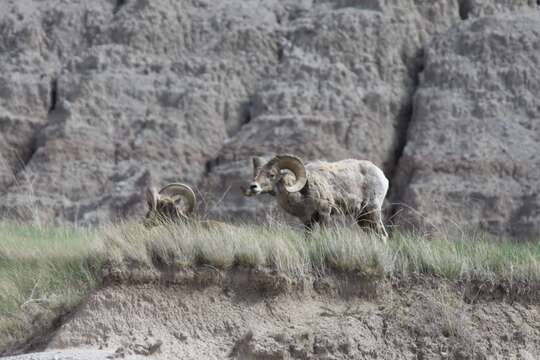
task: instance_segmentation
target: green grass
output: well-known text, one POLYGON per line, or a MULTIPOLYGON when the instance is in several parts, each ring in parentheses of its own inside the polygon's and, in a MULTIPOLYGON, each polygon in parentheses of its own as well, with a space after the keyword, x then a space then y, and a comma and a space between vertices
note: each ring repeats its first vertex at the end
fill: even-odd
POLYGON ((235 266, 262 267, 274 269, 291 277, 302 277, 309 274, 319 276, 332 272, 355 272, 377 279, 389 279, 398 283, 426 277, 461 282, 478 282, 493 286, 518 287, 522 289, 540 289, 540 242, 517 242, 492 238, 477 233, 455 237, 444 235, 421 237, 410 234, 397 234, 385 245, 379 239, 366 235, 354 227, 332 228, 314 233, 311 239, 305 239, 300 231, 284 225, 204 228, 199 226, 162 226, 149 231, 139 225, 127 224, 110 226, 95 230, 76 229, 68 227, 36 227, 0 223, 0 352, 10 344, 26 339, 42 327, 49 326, 56 317, 77 305, 101 280, 101 268, 105 262, 118 265, 135 264, 152 269, 156 267, 172 269, 195 266, 210 266, 225 270, 235 266))
POLYGON ((103 244, 96 232, 60 227, 41 228, 11 224, 0 223, 0 352, 9 345, 23 341, 41 326, 50 326, 57 316, 73 308, 99 281, 99 273, 104 259, 103 244))

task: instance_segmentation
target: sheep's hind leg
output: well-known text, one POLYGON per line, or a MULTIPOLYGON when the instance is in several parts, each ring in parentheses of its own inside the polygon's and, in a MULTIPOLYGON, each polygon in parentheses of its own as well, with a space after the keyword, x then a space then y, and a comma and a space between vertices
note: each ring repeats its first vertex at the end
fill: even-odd
POLYGON ((374 220, 372 215, 370 211, 364 207, 363 206, 355 209, 355 211, 353 212, 356 222, 360 228, 365 229, 374 229, 374 226, 373 222, 374 220))
POLYGON ((360 214, 361 215, 357 215, 356 220, 357 224, 362 228, 366 228, 374 232, 379 235, 382 239, 385 244, 388 236, 382 221, 381 211, 377 209, 364 209, 360 214))
POLYGON ((356 216, 356 222, 360 228, 365 229, 367 228, 370 229, 372 228, 371 222, 372 224, 372 219, 370 215, 368 214, 362 214, 356 216))
POLYGON ((375 230, 381 237, 385 244, 388 238, 389 237, 384 225, 382 218, 382 211, 379 209, 373 211, 373 216, 375 223, 375 230))

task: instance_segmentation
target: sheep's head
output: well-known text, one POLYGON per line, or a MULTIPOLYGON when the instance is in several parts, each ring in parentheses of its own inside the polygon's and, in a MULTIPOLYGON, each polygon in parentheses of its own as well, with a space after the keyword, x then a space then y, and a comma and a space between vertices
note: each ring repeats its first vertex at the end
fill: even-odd
POLYGON ((258 195, 264 193, 272 193, 279 182, 282 181, 288 172, 292 173, 295 177, 295 181, 284 183, 285 189, 289 192, 297 192, 303 189, 307 182, 306 171, 302 161, 298 157, 291 155, 278 155, 263 165, 262 159, 258 157, 252 158, 254 172, 252 181, 245 193, 246 196, 258 195))
POLYGON ((148 228, 156 226, 164 223, 184 221, 188 219, 194 208, 196 203, 196 199, 195 194, 189 186, 179 183, 173 183, 164 187, 158 192, 153 188, 149 188, 146 193, 146 198, 148 210, 143 221, 143 225, 148 228))

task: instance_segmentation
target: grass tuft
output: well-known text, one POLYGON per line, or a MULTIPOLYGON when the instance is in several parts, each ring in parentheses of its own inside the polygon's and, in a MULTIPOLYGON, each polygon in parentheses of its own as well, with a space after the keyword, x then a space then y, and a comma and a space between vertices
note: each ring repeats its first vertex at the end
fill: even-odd
POLYGON ((454 293, 445 286, 439 287, 441 288, 419 292, 415 292, 415 301, 413 305, 416 309, 416 313, 420 315, 414 324, 412 324, 418 336, 434 339, 439 343, 446 342, 454 358, 463 358, 470 357, 477 353, 477 349, 475 336, 472 325, 467 319, 464 312, 459 310, 463 307, 462 299, 456 297, 454 293), (460 356, 460 354, 469 354, 469 356, 460 356))

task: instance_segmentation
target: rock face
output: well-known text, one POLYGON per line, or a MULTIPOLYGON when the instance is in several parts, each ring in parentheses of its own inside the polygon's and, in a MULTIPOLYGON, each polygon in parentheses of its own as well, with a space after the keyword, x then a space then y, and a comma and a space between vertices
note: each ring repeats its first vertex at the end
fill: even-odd
POLYGON ((19 27, 29 34, 5 55, 1 65, 16 81, 5 80, 6 92, 16 96, 23 106, 6 106, 6 123, 20 124, 12 141, 8 132, 6 138, 7 167, 16 173, 19 168, 16 158, 24 158, 25 174, 30 180, 5 176, 4 184, 12 184, 3 200, 5 210, 26 218, 38 216, 44 220, 59 219, 75 222, 92 223, 140 212, 141 190, 152 182, 159 184, 176 180, 197 184, 205 174, 207 161, 217 156, 224 140, 244 122, 249 87, 262 72, 267 73, 275 63, 274 14, 261 7, 255 12, 240 1, 219 5, 185 1, 129 1, 125 2, 99 1, 88 5, 85 1, 48 3, 27 1, 17 2, 10 4, 4 16, 1 36, 8 47, 11 34, 19 27), (19 66, 18 56, 28 63, 28 70, 19 66), (18 75, 23 71, 31 74, 24 77, 18 75), (31 155, 27 149, 35 142, 31 155))
MULTIPOLYGON (((393 202, 405 202, 425 212, 432 191, 418 193, 417 183, 429 183, 434 176, 411 175, 413 168, 434 169, 431 159, 440 163, 439 153, 422 145, 418 139, 436 144, 451 102, 447 96, 435 109, 421 97, 431 95, 434 99, 450 85, 465 97, 473 85, 486 91, 485 99, 502 96, 512 89, 491 86, 497 79, 482 69, 496 73, 514 65, 534 79, 534 60, 513 61, 500 58, 521 51, 525 59, 536 50, 518 42, 499 52, 498 37, 489 34, 519 27, 520 12, 536 8, 536 1, 445 0, 436 2, 375 0, 356 1, 226 0, 220 1, 136 0, 58 1, 10 0, 3 2, 0 22, 0 215, 36 221, 66 221, 81 224, 92 224, 143 214, 142 189, 180 180, 195 186, 203 200, 199 212, 236 221, 281 217, 272 198, 244 199, 238 188, 252 176, 249 159, 253 155, 270 156, 278 152, 296 153, 306 159, 336 160, 350 157, 370 159, 378 165, 394 180, 393 202), (452 57, 459 47, 466 50, 460 57, 472 57, 486 47, 491 49, 474 79, 462 79, 470 63, 455 63, 452 57), (502 24, 487 17, 500 12, 505 20, 502 24), (435 67, 446 60, 450 73, 435 67), (460 45, 468 33, 473 44, 460 45), (473 30, 484 22, 485 31, 473 30), (413 108, 413 94, 419 89, 413 108), (406 143, 405 157, 399 161, 406 143)), ((513 204, 495 227, 476 207, 472 219, 485 221, 494 230, 512 227, 517 235, 533 230, 529 204, 537 204, 538 187, 518 174, 519 187, 527 183, 530 189, 511 190, 513 204)), ((534 46, 535 14, 518 31, 534 46)), ((506 135, 518 145, 508 148, 508 158, 522 158, 518 131, 506 135)), ((514 108, 499 102, 493 122, 502 122, 514 108)), ((520 119, 534 127, 534 104, 530 102, 526 112, 520 107, 520 119)), ((454 180, 473 182, 474 171, 464 169, 454 180)), ((492 134, 485 149, 505 141, 501 132, 492 134)), ((524 90, 535 84, 524 80, 512 86, 524 90)), ((455 207, 461 214, 466 202, 455 198, 455 207)), ((466 154, 467 150, 455 142, 456 152, 451 156, 466 154)), ((492 195, 505 206, 508 198, 492 195)), ((469 117, 487 123, 482 114, 469 117)), ((521 95, 515 93, 513 101, 516 107, 521 95)), ((538 136, 529 140, 538 147, 538 136)))
POLYGON ((414 223, 428 222, 439 227, 450 220, 459 224, 478 224, 495 232, 523 236, 540 233, 540 101, 538 97, 540 78, 537 69, 540 64, 540 17, 528 15, 500 15, 466 22, 455 27, 431 43, 426 49, 426 65, 414 101, 414 114, 408 133, 408 140, 399 168, 399 175, 396 180, 400 188, 400 200, 420 212, 405 212, 414 223))

